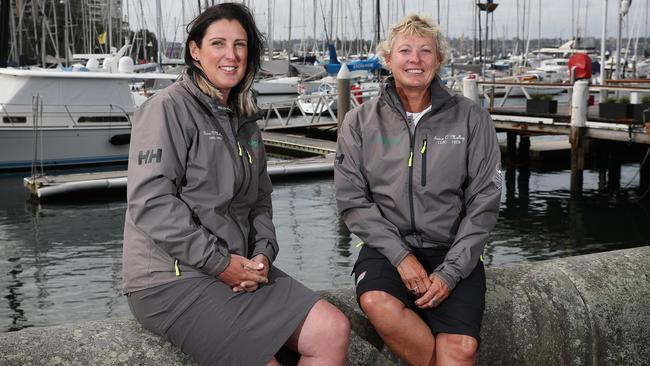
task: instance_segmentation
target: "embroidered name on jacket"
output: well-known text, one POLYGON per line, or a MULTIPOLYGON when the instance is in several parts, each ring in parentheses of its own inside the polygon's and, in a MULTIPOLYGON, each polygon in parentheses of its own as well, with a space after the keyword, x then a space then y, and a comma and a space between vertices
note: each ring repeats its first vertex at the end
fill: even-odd
POLYGON ((209 131, 201 131, 201 132, 203 136, 207 136, 210 140, 223 140, 223 136, 222 135, 219 131, 213 130, 209 131))
POLYGON ((465 141, 465 137, 461 135, 458 135, 451 134, 440 137, 438 136, 433 136, 433 142, 436 144, 442 145, 451 144, 461 144, 465 141))

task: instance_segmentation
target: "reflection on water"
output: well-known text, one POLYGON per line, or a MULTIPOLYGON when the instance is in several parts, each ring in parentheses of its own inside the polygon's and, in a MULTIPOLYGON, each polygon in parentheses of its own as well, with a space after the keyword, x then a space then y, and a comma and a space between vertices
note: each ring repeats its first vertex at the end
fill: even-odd
MULTIPOLYGON (((16 330, 24 327, 60 324, 83 319, 99 319, 130 314, 121 292, 121 245, 125 204, 122 200, 97 203, 74 203, 34 206, 26 202, 20 175, 0 175, 0 244, 3 255, 0 259, 0 331, 16 330)), ((585 192, 582 198, 570 199, 568 172, 538 172, 521 169, 507 171, 500 219, 485 251, 485 261, 488 266, 525 261, 530 261, 645 245, 650 234, 650 216, 646 208, 630 202, 636 197, 633 187, 613 195, 606 193, 601 181, 603 175, 596 171, 585 171, 584 184, 585 192)), ((359 239, 351 235, 336 213, 333 182, 330 177, 296 181, 276 182, 273 198, 275 223, 281 248, 276 265, 314 289, 352 286, 350 273, 359 249, 355 246, 359 239)), ((624 165, 621 170, 621 186, 637 187, 638 179, 635 175, 638 165, 624 165)))

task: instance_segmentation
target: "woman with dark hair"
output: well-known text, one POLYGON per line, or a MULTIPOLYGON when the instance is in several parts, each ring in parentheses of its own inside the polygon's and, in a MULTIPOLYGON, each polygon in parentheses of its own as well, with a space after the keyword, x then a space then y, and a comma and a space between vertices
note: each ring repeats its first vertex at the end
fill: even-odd
POLYGON ((272 265, 279 251, 272 219, 271 195, 272 187, 266 168, 266 159, 261 136, 256 120, 260 117, 250 90, 255 73, 259 70, 263 41, 249 10, 241 4, 225 3, 207 9, 189 25, 185 53, 187 68, 177 81, 145 102, 135 114, 130 150, 123 258, 124 292, 134 316, 148 329, 163 336, 203 365, 276 365, 275 353, 285 345, 301 354, 301 364, 337 365, 345 363, 349 334, 349 321, 338 309, 272 265))

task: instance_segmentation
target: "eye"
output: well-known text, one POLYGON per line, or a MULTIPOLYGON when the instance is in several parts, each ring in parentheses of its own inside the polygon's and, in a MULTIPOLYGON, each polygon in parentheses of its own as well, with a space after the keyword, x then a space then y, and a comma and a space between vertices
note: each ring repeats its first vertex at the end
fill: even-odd
POLYGON ((422 49, 421 52, 427 54, 431 54, 433 51, 430 49, 422 49))
POLYGON ((399 52, 397 53, 403 54, 407 54, 411 51, 408 49, 401 49, 397 51, 399 52))
POLYGON ((242 49, 243 49, 247 48, 247 44, 244 42, 237 42, 236 44, 235 42, 235 47, 242 49))
POLYGON ((211 43, 214 46, 220 47, 224 45, 224 42, 220 40, 216 40, 211 43))

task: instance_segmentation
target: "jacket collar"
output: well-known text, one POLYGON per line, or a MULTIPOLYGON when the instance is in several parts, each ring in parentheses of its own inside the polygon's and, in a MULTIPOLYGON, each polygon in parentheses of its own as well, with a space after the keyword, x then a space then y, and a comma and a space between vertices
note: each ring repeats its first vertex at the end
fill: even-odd
POLYGON ((178 81, 191 95, 208 109, 215 115, 221 112, 226 112, 232 115, 233 113, 231 109, 227 107, 220 101, 210 97, 201 91, 194 81, 188 70, 187 66, 182 72, 180 77, 178 81))
MULTIPOLYGON (((194 81, 192 76, 188 72, 187 66, 182 72, 177 82, 178 82, 197 100, 215 115, 221 112, 226 112, 231 117, 235 117, 235 113, 230 108, 226 106, 220 101, 210 97, 201 91, 194 81)), ((242 118, 238 118, 238 125, 242 126, 242 124, 260 119, 265 114, 261 110, 254 114, 242 118)))
MULTIPOLYGON (((453 94, 443 85, 441 80, 437 74, 433 79, 430 86, 431 108, 431 112, 436 113, 453 98, 453 94)), ((393 76, 390 76, 386 81, 382 89, 382 96, 387 100, 389 104, 396 108, 401 113, 405 115, 406 112, 404 107, 395 87, 395 81, 393 76)))

